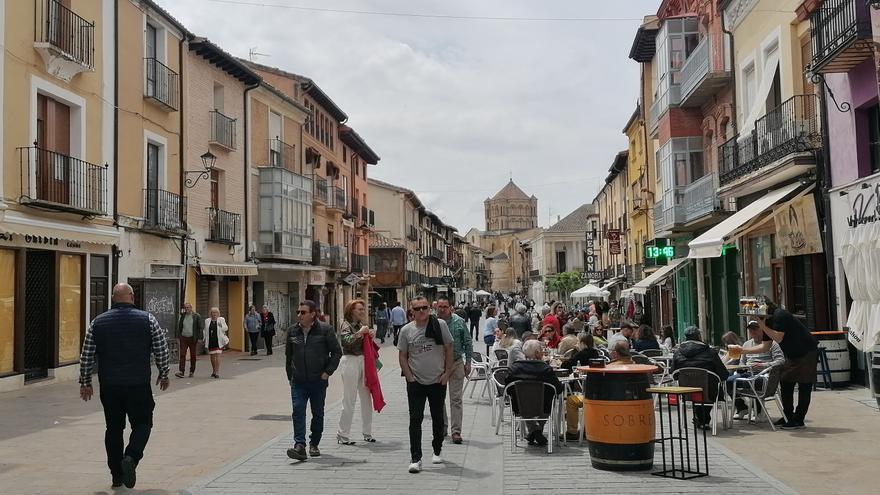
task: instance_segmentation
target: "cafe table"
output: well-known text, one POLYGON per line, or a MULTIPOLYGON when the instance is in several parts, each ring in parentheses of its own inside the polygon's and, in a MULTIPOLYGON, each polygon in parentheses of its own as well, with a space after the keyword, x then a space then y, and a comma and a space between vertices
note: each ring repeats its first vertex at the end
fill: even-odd
MULTIPOLYGON (((558 406, 557 409, 557 423, 562 428, 558 431, 562 431, 563 445, 567 445, 567 439, 565 433, 567 430, 567 424, 565 419, 566 405, 566 400, 568 396, 575 393, 574 384, 576 384, 583 378, 572 374, 565 376, 558 376, 559 380, 563 385, 563 392, 557 395, 558 406)), ((563 370, 560 369, 554 369, 557 373, 557 375, 563 370)), ((582 439, 582 433, 578 443, 580 446, 582 439)))
POLYGON ((686 401, 693 401, 693 394, 702 394, 702 389, 698 387, 665 386, 647 388, 648 392, 659 396, 666 395, 667 399, 665 423, 662 403, 659 408, 660 438, 655 440, 655 444, 660 442, 662 455, 662 469, 651 474, 657 476, 684 480, 708 476, 708 456, 706 430, 702 429, 703 457, 703 470, 700 469, 700 440, 697 425, 693 424, 693 457, 691 451, 691 439, 689 432, 686 401), (675 424, 677 428, 673 428, 673 404, 677 412, 675 424), (678 399, 673 401, 672 397, 678 399))

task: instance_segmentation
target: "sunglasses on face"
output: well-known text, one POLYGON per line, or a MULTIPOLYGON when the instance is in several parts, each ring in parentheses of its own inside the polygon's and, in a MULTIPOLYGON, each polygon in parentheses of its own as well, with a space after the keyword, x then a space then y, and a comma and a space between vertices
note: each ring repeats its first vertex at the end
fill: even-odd
POLYGON ((429 306, 420 306, 418 307, 413 307, 412 310, 415 311, 425 311, 429 309, 429 306))
POLYGON ((310 313, 310 311, 297 310, 299 311, 295 312, 299 315, 302 315, 310 313))

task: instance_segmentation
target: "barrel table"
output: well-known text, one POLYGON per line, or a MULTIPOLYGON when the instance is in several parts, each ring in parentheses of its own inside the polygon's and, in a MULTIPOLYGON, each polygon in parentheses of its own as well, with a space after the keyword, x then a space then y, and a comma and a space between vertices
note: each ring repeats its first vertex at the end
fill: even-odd
MULTIPOLYGON (((851 363, 845 331, 816 331, 810 333, 818 339, 818 345, 826 349, 829 370, 831 375, 831 385, 835 387, 843 387, 849 384, 851 380, 851 363)), ((822 383, 822 377, 818 374, 818 383, 822 383)), ((817 364, 817 375, 820 369, 821 364, 817 364)))
POLYGON ((584 423, 592 466, 599 470, 620 471, 647 470, 653 468, 655 431, 655 418, 652 398, 647 390, 650 386, 650 377, 657 372, 657 366, 632 364, 628 365, 610 365, 604 368, 584 367, 576 368, 583 374, 584 386, 584 423))

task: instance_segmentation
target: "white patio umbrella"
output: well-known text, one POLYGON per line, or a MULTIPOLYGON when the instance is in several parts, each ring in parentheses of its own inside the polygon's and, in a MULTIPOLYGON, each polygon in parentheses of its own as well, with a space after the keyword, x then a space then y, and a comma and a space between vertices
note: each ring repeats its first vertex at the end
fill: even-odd
POLYGON ((600 297, 608 297, 610 294, 610 292, 592 284, 586 284, 586 285, 578 289, 571 293, 570 297, 577 298, 600 297))
POLYGON ((491 296, 491 293, 488 292, 484 290, 477 290, 474 294, 481 297, 491 296))

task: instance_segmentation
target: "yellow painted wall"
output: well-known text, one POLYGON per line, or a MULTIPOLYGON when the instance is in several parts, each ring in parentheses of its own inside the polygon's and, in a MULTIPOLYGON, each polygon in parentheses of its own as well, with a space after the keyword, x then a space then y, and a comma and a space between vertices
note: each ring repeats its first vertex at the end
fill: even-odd
POLYGON ((15 320, 14 316, 15 300, 15 250, 0 249, 0 375, 11 373, 14 368, 14 328, 15 320))
POLYGON ((0 150, 4 164, 4 196, 7 202, 21 196, 19 157, 16 147, 31 147, 35 138, 31 133, 31 113, 36 114, 36 109, 31 106, 31 86, 34 76, 62 89, 74 93, 85 100, 85 149, 79 158, 95 164, 103 164, 101 138, 103 102, 100 98, 102 88, 101 84, 104 68, 101 63, 102 57, 101 2, 88 0, 72 0, 71 7, 74 12, 88 21, 97 23, 94 32, 95 54, 95 70, 91 72, 82 72, 73 77, 69 83, 49 74, 42 58, 34 47, 35 35, 34 28, 37 12, 35 7, 39 2, 22 0, 5 2, 5 31, 4 48, 7 53, 4 59, 4 88, 3 111, 4 149, 0 150))
POLYGON ((229 281, 227 286, 228 304, 227 324, 229 328, 228 336, 230 337, 229 348, 235 350, 244 350, 244 342, 245 338, 243 324, 245 308, 245 296, 244 283, 240 280, 235 281, 229 281))
POLYGON ((59 272, 58 323, 59 327, 58 358, 59 365, 75 362, 78 358, 80 350, 80 338, 82 327, 81 315, 82 311, 82 256, 78 255, 65 255, 59 255, 59 272))

